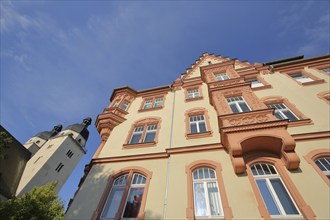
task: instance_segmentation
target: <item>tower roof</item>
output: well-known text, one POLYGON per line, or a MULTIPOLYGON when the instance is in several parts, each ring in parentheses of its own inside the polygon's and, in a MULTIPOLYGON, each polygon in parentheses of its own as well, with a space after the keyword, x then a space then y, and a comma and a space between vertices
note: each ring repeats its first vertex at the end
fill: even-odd
POLYGON ((50 131, 44 131, 39 133, 35 135, 35 137, 39 137, 45 140, 47 140, 52 137, 56 135, 61 131, 63 126, 59 124, 59 125, 54 126, 54 128, 50 131))
POLYGON ((78 124, 69 125, 69 126, 64 129, 66 130, 70 130, 74 131, 78 133, 87 141, 89 135, 89 131, 88 131, 87 127, 91 124, 92 120, 90 117, 88 117, 84 119, 82 123, 78 124))

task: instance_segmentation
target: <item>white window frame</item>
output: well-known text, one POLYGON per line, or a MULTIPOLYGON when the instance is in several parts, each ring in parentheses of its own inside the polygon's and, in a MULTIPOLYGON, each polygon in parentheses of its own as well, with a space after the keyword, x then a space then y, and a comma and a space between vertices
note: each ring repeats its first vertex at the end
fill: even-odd
POLYGON ((163 105, 163 97, 158 97, 154 99, 154 101, 153 108, 160 107, 163 105))
POLYGON ((252 78, 244 80, 247 82, 251 82, 251 88, 256 88, 264 86, 264 84, 257 78, 252 78))
MULTIPOLYGON (((131 190, 135 188, 139 188, 143 187, 143 196, 145 196, 145 189, 146 177, 143 175, 138 173, 134 173, 132 177, 132 178, 129 189, 127 194, 122 212, 121 219, 135 219, 137 218, 133 218, 125 217, 123 216, 125 212, 126 207, 128 198, 129 198, 131 190), (134 183, 136 179, 138 180, 139 178, 140 176, 142 180, 142 183, 134 183), (137 176, 137 177, 135 180, 135 176, 137 176), (143 184, 143 180, 144 178, 144 182, 143 184)), ((141 205, 139 208, 139 213, 141 209, 141 205)))
POLYGON ((297 119, 293 121, 297 121, 301 119, 295 114, 294 113, 294 112, 283 103, 276 103, 274 104, 270 104, 266 106, 269 108, 271 108, 275 109, 275 113, 274 111, 275 115, 276 113, 281 114, 279 115, 283 118, 281 119, 286 119, 290 120, 289 119, 284 113, 284 111, 288 111, 292 113, 296 118, 297 119))
MULTIPOLYGON (((147 129, 143 138, 143 143, 149 143, 151 142, 146 142, 146 138, 148 133, 155 133, 155 137, 156 137, 157 131, 157 124, 150 124, 152 125, 147 125, 146 129, 147 129)), ((155 138, 154 139, 152 142, 154 142, 155 138)))
POLYGON ((134 135, 137 134, 141 134, 140 138, 138 142, 139 144, 141 139, 141 138, 143 134, 144 128, 146 126, 142 125, 140 126, 135 127, 133 131, 130 139, 129 144, 138 144, 136 143, 131 143, 134 135))
MULTIPOLYGON (((110 191, 108 195, 107 200, 104 207, 102 211, 101 217, 99 218, 104 219, 111 219, 104 216, 106 213, 105 214, 106 209, 109 209, 108 204, 111 194, 114 189, 123 189, 123 195, 125 191, 125 187, 127 183, 128 178, 128 174, 123 174, 115 179, 113 183, 110 191)), ((122 198, 121 199, 122 201, 122 198)), ((119 209, 119 206, 118 207, 119 209)), ((117 211, 118 213, 118 210, 117 211)))
POLYGON ((321 157, 314 160, 314 162, 317 166, 330 181, 330 167, 329 169, 330 163, 330 157, 328 156, 324 157, 321 157))
POLYGON ((245 103, 249 110, 249 111, 246 112, 252 111, 251 110, 251 109, 249 105, 247 103, 243 97, 244 96, 234 96, 236 97, 231 97, 227 98, 227 102, 230 108, 231 108, 230 105, 233 104, 234 104, 239 112, 240 113, 244 112, 243 111, 240 105, 240 103, 245 103))
POLYGON ((217 180, 216 172, 214 169, 206 167, 201 167, 196 169, 192 172, 193 188, 194 208, 195 219, 196 218, 197 219, 201 218, 201 219, 206 217, 209 218, 215 218, 224 217, 224 210, 223 212, 221 197, 219 188, 217 180), (206 216, 197 216, 196 213, 196 207, 195 188, 195 183, 201 183, 203 184, 205 200, 206 204, 206 216), (213 215, 212 217, 211 211, 209 194, 207 184, 210 183, 215 183, 218 191, 217 195, 219 203, 217 208, 220 212, 219 215, 213 215), (202 170, 203 174, 203 178, 199 178, 199 170, 202 170), (209 172, 208 173, 209 178, 205 178, 205 171, 209 172), (196 172, 198 176, 197 180, 194 176, 195 171, 196 172), (212 170, 214 177, 211 177, 211 172, 212 170))
POLYGON ((152 108, 153 99, 146 99, 143 106, 143 109, 148 109, 152 108))
POLYGON ((217 73, 216 72, 215 77, 217 81, 222 81, 230 79, 230 78, 227 73, 217 73))
POLYGON ((207 125, 205 120, 205 116, 202 114, 200 115, 193 115, 189 116, 189 129, 191 134, 203 133, 208 131, 207 125), (205 127, 206 131, 201 132, 200 129, 199 124, 200 122, 204 122, 205 127), (197 132, 196 133, 192 133, 191 129, 191 125, 193 124, 197 124, 196 125, 197 132))
POLYGON ((295 80, 301 83, 305 83, 314 81, 314 80, 307 76, 302 73, 296 73, 294 74, 289 74, 290 78, 291 77, 295 80))
POLYGON ((260 194, 264 202, 264 204, 267 209, 267 206, 264 200, 264 197, 261 192, 257 183, 257 180, 261 180, 261 179, 266 181, 266 185, 269 190, 277 208, 280 213, 279 215, 270 215, 272 219, 273 218, 281 218, 285 219, 296 218, 302 218, 302 215, 296 203, 292 197, 286 186, 282 180, 281 176, 278 173, 276 169, 273 165, 266 163, 255 163, 250 166, 251 171, 260 194), (298 213, 299 214, 286 214, 285 210, 279 199, 278 195, 272 185, 270 181, 272 179, 279 179, 296 209, 298 213), (260 166, 263 173, 259 175, 258 169, 256 169, 257 164, 258 165, 260 166), (256 174, 252 171, 254 166, 254 169, 257 174, 256 174), (266 170, 263 165, 264 165, 268 168, 266 170))
POLYGON ((194 88, 196 89, 188 89, 187 93, 188 95, 188 99, 200 98, 198 97, 200 97, 200 93, 198 88, 194 88))

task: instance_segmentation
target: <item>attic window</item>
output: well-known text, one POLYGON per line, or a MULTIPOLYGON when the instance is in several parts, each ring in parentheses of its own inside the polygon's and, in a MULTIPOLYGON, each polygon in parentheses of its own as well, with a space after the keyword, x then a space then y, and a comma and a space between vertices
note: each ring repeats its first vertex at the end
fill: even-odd
POLYGON ((78 142, 81 143, 81 139, 78 139, 78 142))
POLYGON ((211 64, 211 61, 208 61, 208 64, 211 64))

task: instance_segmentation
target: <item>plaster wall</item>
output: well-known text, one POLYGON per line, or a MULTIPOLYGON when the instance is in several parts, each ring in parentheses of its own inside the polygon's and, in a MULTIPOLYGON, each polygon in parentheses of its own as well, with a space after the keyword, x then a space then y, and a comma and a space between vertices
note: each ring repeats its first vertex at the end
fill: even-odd
POLYGON ((330 106, 325 101, 320 99, 317 95, 318 93, 329 90, 329 77, 322 73, 318 71, 306 68, 305 67, 305 71, 306 71, 311 73, 317 77, 325 80, 325 83, 314 85, 303 86, 299 84, 294 80, 284 74, 279 73, 263 75, 261 76, 274 88, 255 91, 255 93, 259 98, 263 98, 269 96, 281 96, 288 99, 290 103, 294 104, 306 117, 312 119, 312 124, 303 126, 289 127, 288 130, 290 134, 296 134, 313 132, 328 131, 330 130, 329 124, 330 118, 330 106))

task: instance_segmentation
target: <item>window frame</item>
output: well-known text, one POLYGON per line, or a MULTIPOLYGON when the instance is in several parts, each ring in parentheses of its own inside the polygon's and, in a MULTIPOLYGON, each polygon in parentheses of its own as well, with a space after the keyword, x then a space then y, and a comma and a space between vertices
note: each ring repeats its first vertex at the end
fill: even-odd
POLYGON ((310 73, 306 71, 302 68, 301 69, 291 70, 292 71, 280 72, 282 73, 289 78, 298 84, 302 86, 305 86, 319 84, 323 83, 326 81, 323 79, 321 79, 317 77, 311 73, 310 73), (307 82, 303 82, 299 81, 291 76, 297 74, 301 74, 305 76, 306 77, 310 78, 312 81, 307 82))
POLYGON ((165 93, 164 95, 150 96, 143 97, 142 104, 141 102, 140 109, 137 111, 142 112, 156 110, 158 110, 164 108, 165 98, 165 93), (155 105, 157 101, 157 99, 161 99, 160 98, 162 99, 161 105, 159 106, 155 106, 155 105), (145 108, 145 103, 151 100, 151 104, 150 102, 151 107, 147 108, 145 108))
POLYGON ((193 101, 202 100, 203 98, 202 84, 197 84, 199 85, 187 86, 189 87, 184 87, 185 91, 185 102, 189 102, 193 101), (189 91, 191 91, 192 90, 198 90, 199 96, 197 97, 189 97, 189 91))
POLYGON ((326 148, 328 149, 317 149, 310 152, 305 156, 304 157, 307 162, 311 165, 318 174, 324 181, 330 188, 330 179, 328 179, 328 177, 324 175, 323 171, 319 168, 315 162, 316 159, 324 157, 330 157, 330 149, 326 148))
POLYGON ((261 154, 252 154, 246 155, 244 159, 246 162, 246 172, 257 201, 260 214, 264 219, 271 219, 271 215, 269 213, 261 195, 259 189, 253 176, 253 174, 250 168, 251 165, 257 163, 265 163, 273 165, 276 169, 281 179, 287 190, 290 194, 303 218, 310 219, 314 219, 316 215, 315 214, 309 205, 307 205, 303 198, 300 194, 297 188, 288 175, 284 165, 284 162, 280 159, 276 158, 272 155, 260 153, 261 154))
POLYGON ((273 218, 291 218, 293 217, 298 218, 302 218, 302 214, 299 209, 290 192, 287 188, 276 168, 273 164, 262 162, 258 162, 250 165, 249 168, 251 171, 256 185, 257 185, 259 192, 260 196, 261 196, 265 206, 266 206, 268 212, 269 212, 265 202, 263 194, 258 186, 257 181, 258 180, 265 180, 268 191, 270 193, 277 208, 279 213, 278 215, 274 215, 268 214, 273 218), (271 179, 279 179, 287 194, 295 208, 298 213, 290 215, 291 214, 287 214, 279 198, 279 194, 271 183, 271 179), (271 168, 268 167, 272 167, 276 173, 277 174, 274 174, 254 175, 252 171, 252 166, 257 166, 257 165, 261 166, 261 167, 263 171, 264 169, 261 165, 265 165, 271 173, 271 168))
POLYGON ((274 113, 275 117, 279 119, 280 120, 285 120, 285 119, 290 121, 291 122, 300 120, 300 118, 296 115, 295 115, 293 111, 283 103, 273 103, 275 104, 271 104, 267 105, 268 108, 273 109, 274 109, 274 113), (284 112, 287 111, 291 113, 296 119, 294 120, 290 120, 290 118, 284 113, 282 112, 284 112), (284 109, 279 109, 276 105, 283 105, 284 107, 284 109), (276 113, 278 113, 279 114, 281 118, 276 117, 276 113), (275 106, 275 108, 271 107, 271 105, 275 105, 275 106))
POLYGON ((251 108, 242 95, 238 96, 226 97, 226 100, 229 107, 233 114, 242 113, 251 112, 252 110, 251 108), (248 107, 249 111, 242 111, 242 109, 240 105, 238 104, 241 103, 244 102, 247 107, 248 107), (234 112, 231 107, 231 103, 234 103, 238 112, 234 112), (240 98, 243 100, 237 100, 239 101, 236 100, 229 102, 228 99, 237 99, 235 98, 240 98))
POLYGON ((222 169, 220 164, 216 162, 209 160, 199 160, 197 161, 190 163, 192 164, 187 165, 185 170, 187 182, 187 202, 188 200, 186 211, 186 215, 188 220, 198 219, 201 218, 205 219, 205 217, 199 217, 195 216, 194 201, 193 178, 193 172, 198 169, 201 168, 209 168, 214 170, 216 177, 216 181, 218 189, 218 193, 220 198, 222 211, 223 211, 222 216, 218 216, 210 217, 210 219, 215 218, 233 219, 233 215, 231 207, 229 205, 228 199, 226 193, 225 187, 222 175, 222 169))
POLYGON ((127 149, 141 147, 153 146, 157 145, 158 141, 159 134, 161 126, 160 127, 161 122, 161 119, 157 117, 152 117, 154 118, 147 118, 140 120, 139 120, 132 124, 132 126, 129 132, 124 145, 123 144, 123 149, 127 149), (138 132, 141 134, 141 135, 138 143, 131 143, 132 138, 134 134, 136 128, 138 128, 139 127, 143 127, 143 130, 138 132), (154 140, 152 141, 145 142, 148 133, 153 133, 155 130, 154 140), (156 127, 156 131, 154 128, 152 131, 148 130, 149 126, 153 126, 154 124, 156 127))
POLYGON ((226 71, 224 72, 218 72, 214 73, 215 81, 219 82, 224 81, 231 79, 227 72, 226 71), (223 77, 221 76, 221 80, 220 78, 219 80, 217 76, 221 75, 224 75, 225 76, 229 79, 223 79, 223 77))
POLYGON ((252 87, 252 81, 251 84, 251 89, 255 91, 255 90, 259 90, 263 89, 272 88, 272 86, 266 81, 265 81, 263 77, 262 77, 258 74, 253 74, 255 75, 250 75, 245 77, 245 82, 249 82, 249 80, 254 79, 255 79, 261 83, 262 85, 263 86, 256 87, 252 87))
POLYGON ((131 103, 130 101, 124 98, 121 99, 119 98, 115 99, 114 99, 110 105, 110 108, 114 108, 123 112, 128 112, 129 106, 130 108, 131 103), (126 102, 127 104, 125 109, 123 109, 124 104, 125 105, 126 102))
POLYGON ((185 112, 185 116, 186 134, 185 133, 186 139, 200 138, 212 136, 213 131, 212 131, 210 123, 210 119, 208 113, 208 111, 204 108, 195 108, 188 110, 185 112), (191 133, 190 126, 190 118, 194 116, 198 116, 203 114, 205 123, 206 130, 205 132, 193 133, 191 133))
MULTIPOLYGON (((312 120, 304 115, 303 113, 299 111, 297 107, 293 104, 286 98, 284 98, 281 96, 268 96, 260 99, 268 108, 268 105, 274 104, 278 104, 282 103, 290 109, 290 111, 294 113, 299 119, 300 120, 294 121, 289 121, 288 126, 290 127, 307 125, 312 124, 312 120)), ((280 120, 276 117, 274 113, 274 117, 278 120, 280 120)))
POLYGON ((146 178, 146 182, 145 182, 143 195, 140 207, 138 217, 135 219, 144 219, 146 202, 151 179, 152 179, 152 172, 142 167, 133 166, 131 167, 127 167, 118 171, 111 175, 110 175, 104 190, 97 207, 93 214, 91 219, 95 220, 102 219, 101 215, 103 214, 108 198, 109 197, 114 183, 117 178, 123 175, 128 174, 128 178, 126 183, 124 192, 117 212, 114 219, 121 219, 124 213, 125 206, 128 198, 131 187, 134 174, 138 174, 142 175, 146 178))

